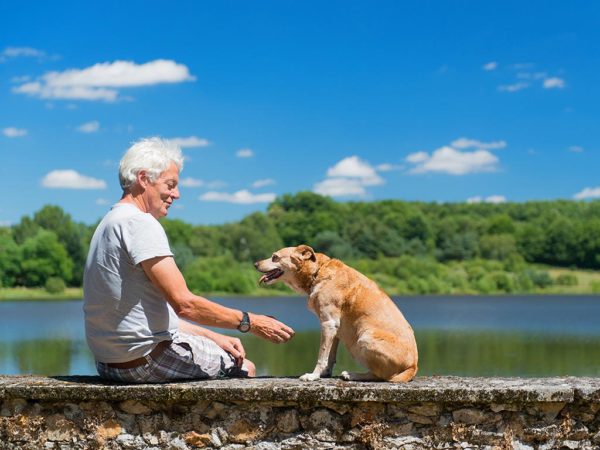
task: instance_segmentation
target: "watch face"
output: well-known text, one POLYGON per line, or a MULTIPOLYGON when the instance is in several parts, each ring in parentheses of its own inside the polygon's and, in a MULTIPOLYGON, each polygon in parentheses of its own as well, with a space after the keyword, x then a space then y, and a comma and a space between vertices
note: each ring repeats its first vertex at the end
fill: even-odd
POLYGON ((242 320, 238 326, 238 330, 244 333, 249 331, 251 327, 250 323, 250 319, 248 313, 243 311, 243 315, 242 320))

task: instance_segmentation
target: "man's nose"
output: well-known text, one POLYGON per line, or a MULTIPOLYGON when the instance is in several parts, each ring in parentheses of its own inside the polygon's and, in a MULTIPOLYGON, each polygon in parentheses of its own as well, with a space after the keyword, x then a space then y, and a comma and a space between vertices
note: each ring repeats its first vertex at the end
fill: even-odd
POLYGON ((175 187, 171 192, 171 198, 172 196, 175 200, 176 199, 180 198, 180 193, 178 187, 175 187))

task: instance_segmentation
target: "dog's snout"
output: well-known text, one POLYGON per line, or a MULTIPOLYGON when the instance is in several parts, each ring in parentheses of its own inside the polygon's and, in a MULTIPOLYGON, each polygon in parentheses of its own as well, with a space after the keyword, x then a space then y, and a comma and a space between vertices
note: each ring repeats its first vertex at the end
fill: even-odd
POLYGON ((257 270, 260 263, 260 261, 256 261, 255 263, 254 261, 254 266, 257 270))

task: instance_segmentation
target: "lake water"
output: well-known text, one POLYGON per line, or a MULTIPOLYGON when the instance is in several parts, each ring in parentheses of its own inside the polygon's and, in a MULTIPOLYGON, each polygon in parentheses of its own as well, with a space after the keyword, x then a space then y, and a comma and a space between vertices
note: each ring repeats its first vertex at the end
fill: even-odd
MULTIPOLYGON (((449 297, 403 297, 394 299, 415 330, 420 356, 419 375, 503 376, 600 376, 600 296, 483 296, 469 297, 453 296, 449 297)), ((81 300, 66 302, 0 302, 0 374, 86 375, 95 373, 94 361, 85 343, 81 300)), ((272 298, 218 298, 214 299, 227 306, 275 316, 295 329, 298 334, 286 345, 275 345, 251 336, 241 335, 249 358, 255 362, 260 375, 293 376, 313 370, 319 343, 318 320, 306 308, 306 299, 288 297, 272 298)), ((345 370, 360 370, 345 350, 340 348, 335 374, 345 370)))

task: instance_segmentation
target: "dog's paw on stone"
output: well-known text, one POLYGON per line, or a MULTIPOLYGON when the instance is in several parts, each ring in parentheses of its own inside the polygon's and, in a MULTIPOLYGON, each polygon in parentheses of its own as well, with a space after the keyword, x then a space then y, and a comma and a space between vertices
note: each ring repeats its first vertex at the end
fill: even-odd
POLYGON ((307 373, 303 375, 300 378, 301 381, 314 381, 319 379, 320 378, 318 374, 311 373, 307 373))
POLYGON ((350 381, 352 377, 351 378, 351 374, 347 371, 343 371, 340 375, 341 378, 346 381, 350 381))

